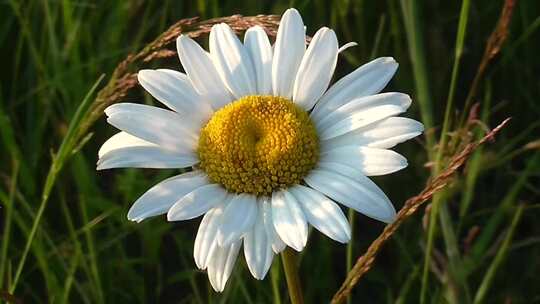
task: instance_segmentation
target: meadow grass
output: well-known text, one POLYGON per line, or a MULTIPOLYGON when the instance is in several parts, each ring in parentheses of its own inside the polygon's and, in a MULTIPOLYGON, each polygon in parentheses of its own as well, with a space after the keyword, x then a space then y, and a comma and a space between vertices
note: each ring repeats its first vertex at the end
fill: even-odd
MULTIPOLYGON (((120 169, 96 172, 97 148, 115 132, 102 118, 85 125, 98 93, 110 79, 113 70, 129 54, 135 53, 180 19, 197 16, 203 19, 233 15, 281 14, 288 6, 300 9, 310 35, 323 25, 336 29, 341 44, 354 40, 360 44, 342 53, 335 78, 341 77, 363 63, 378 56, 393 56, 401 66, 386 91, 401 91, 412 95, 413 105, 407 116, 422 121, 427 128, 423 137, 396 148, 410 160, 408 169, 375 180, 399 209, 406 199, 418 193, 445 165, 454 153, 509 116, 513 120, 494 140, 475 151, 462 171, 419 212, 407 220, 381 251, 374 266, 352 291, 348 303, 540 303, 540 226, 537 220, 540 210, 540 56, 540 2, 533 0, 517 1, 504 43, 479 75, 489 37, 497 27, 504 1, 327 0, 270 1, 226 0, 170 1, 135 1, 7 0, 0 2, 0 41, 2 45, 0 95, 0 301, 35 303, 289 303, 284 274, 278 257, 264 282, 252 279, 241 257, 223 295, 214 293, 203 272, 197 271, 191 254, 198 220, 171 224, 161 216, 138 224, 127 221, 126 212, 135 199, 160 180, 177 173, 173 170, 120 169)), ((312 230, 308 246, 297 258, 305 303, 328 303, 357 259, 384 228, 383 224, 351 211, 348 215, 353 228, 353 241, 343 246, 312 230)), ((153 104, 153 100, 137 86, 121 100, 153 104)), ((179 67, 177 59, 169 58, 135 68, 179 67)))

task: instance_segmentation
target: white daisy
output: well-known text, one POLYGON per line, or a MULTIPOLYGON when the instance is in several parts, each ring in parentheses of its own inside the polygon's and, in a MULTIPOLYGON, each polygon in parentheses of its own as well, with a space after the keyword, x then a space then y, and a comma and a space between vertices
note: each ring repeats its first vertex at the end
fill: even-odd
POLYGON ((99 152, 98 170, 125 167, 152 168, 193 168, 190 172, 172 177, 154 186, 137 200, 128 213, 128 219, 139 222, 151 216, 166 214, 169 221, 187 220, 204 215, 195 240, 194 256, 197 267, 208 270, 209 279, 215 291, 222 291, 231 273, 242 244, 247 265, 254 278, 263 279, 268 271, 274 255, 289 246, 298 251, 305 247, 308 236, 308 223, 329 237, 341 243, 349 242, 351 234, 349 224, 338 203, 383 222, 391 222, 395 216, 395 209, 387 197, 368 177, 392 173, 408 166, 406 158, 388 149, 423 132, 423 125, 415 120, 396 116, 406 111, 412 102, 409 96, 401 93, 380 93, 399 67, 392 57, 379 58, 360 67, 328 88, 337 62, 339 47, 334 31, 327 28, 318 29, 306 50, 305 29, 299 12, 290 8, 283 15, 273 48, 263 28, 256 26, 246 31, 243 44, 227 24, 213 26, 209 39, 209 53, 187 36, 177 38, 178 55, 186 74, 171 70, 143 70, 138 73, 139 82, 149 93, 170 109, 130 103, 115 104, 105 110, 109 123, 122 131, 105 142, 99 152))

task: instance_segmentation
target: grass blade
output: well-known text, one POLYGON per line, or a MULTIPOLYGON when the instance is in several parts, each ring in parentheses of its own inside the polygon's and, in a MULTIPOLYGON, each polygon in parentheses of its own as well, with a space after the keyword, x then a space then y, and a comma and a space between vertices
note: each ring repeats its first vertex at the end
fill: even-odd
POLYGON ((92 96, 105 76, 101 75, 88 92, 86 96, 78 108, 71 122, 66 135, 61 144, 57 154, 54 158, 50 167, 44 186, 40 205, 35 217, 20 260, 16 269, 15 276, 12 284, 9 289, 9 293, 13 293, 16 288, 26 261, 29 252, 33 242, 47 204, 50 195, 58 174, 62 169, 64 164, 70 156, 71 152, 75 145, 76 130, 86 114, 92 102, 92 96))
POLYGON ((516 228, 521 218, 524 209, 524 205, 520 205, 517 209, 514 215, 507 233, 504 240, 488 270, 485 275, 479 288, 478 289, 474 299, 474 304, 479 304, 484 302, 486 295, 488 291, 491 286, 493 279, 496 273, 503 262, 507 254, 516 228))

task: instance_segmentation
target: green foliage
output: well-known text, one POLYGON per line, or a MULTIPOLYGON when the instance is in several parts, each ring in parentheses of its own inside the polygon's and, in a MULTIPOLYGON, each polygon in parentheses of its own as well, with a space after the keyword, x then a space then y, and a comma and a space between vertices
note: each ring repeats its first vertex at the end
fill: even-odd
MULTIPOLYGON (((380 255, 373 269, 354 290, 351 302, 387 303, 486 303, 540 303, 540 247, 539 243, 540 171, 539 131, 540 103, 540 3, 535 0, 521 0, 515 9, 508 39, 498 59, 490 63, 472 102, 479 104, 479 118, 466 133, 456 131, 463 127, 464 106, 488 39, 497 22, 503 1, 340 0, 252 1, 245 0, 137 1, 6 0, 0 3, 1 80, 0 85, 0 301, 10 294, 29 303, 151 303, 288 303, 284 274, 276 257, 270 274, 262 283, 251 278, 242 258, 238 260, 236 270, 223 295, 214 294, 204 273, 197 270, 191 256, 198 220, 169 224, 162 216, 138 224, 127 221, 126 214, 132 202, 152 185, 173 174, 174 170, 142 170, 124 169, 96 172, 97 148, 115 131, 102 119, 94 125, 83 146, 73 138, 98 88, 121 60, 150 41, 179 19, 195 16, 206 18, 232 15, 281 14, 289 5, 300 9, 311 36, 322 25, 336 29, 341 44, 354 40, 360 44, 341 54, 336 79, 376 56, 394 56, 401 66, 387 90, 409 93, 415 101, 407 116, 421 120, 429 127, 424 138, 401 145, 397 149, 409 159, 409 168, 393 175, 375 179, 399 208, 408 197, 416 194, 464 137, 480 138, 486 125, 493 126, 507 117, 514 117, 509 126, 493 142, 476 151, 466 167, 447 190, 435 197, 430 214, 419 214, 407 221, 380 255)), ((313 231, 307 247, 301 256, 300 274, 306 303, 326 303, 339 287, 350 265, 382 230, 382 224, 357 214, 354 218, 354 240, 348 246, 340 245, 313 231)), ((139 88, 124 99, 134 102, 150 102, 139 88)), ((176 61, 168 61, 159 66, 180 67, 176 61)))

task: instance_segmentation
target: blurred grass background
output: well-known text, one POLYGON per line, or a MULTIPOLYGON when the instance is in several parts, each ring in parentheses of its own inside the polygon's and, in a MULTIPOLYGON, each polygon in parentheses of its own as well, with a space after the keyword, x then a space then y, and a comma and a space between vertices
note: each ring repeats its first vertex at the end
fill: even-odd
MULTIPOLYGON (((407 198, 417 193, 465 138, 479 138, 487 128, 510 116, 514 119, 495 141, 477 150, 450 188, 435 197, 429 213, 420 212, 407 221, 381 253, 373 269, 354 290, 349 303, 540 303, 540 152, 540 1, 522 0, 515 7, 508 38, 496 60, 490 63, 470 103, 465 102, 483 55, 487 40, 496 25, 504 1, 481 0, 471 1, 358 0, 244 1, 220 0, 178 1, 140 1, 4 0, 0 2, 1 81, 0 86, 0 248, 0 299, 36 303, 283 303, 289 302, 279 259, 275 259, 271 273, 262 283, 252 279, 241 257, 223 295, 213 293, 204 273, 197 271, 192 258, 193 241, 199 220, 170 224, 161 216, 136 225, 125 218, 131 203, 149 187, 176 172, 169 170, 121 169, 96 173, 97 148, 116 131, 101 119, 92 127, 93 136, 75 153, 57 148, 71 133, 84 112, 76 112, 83 100, 91 103, 94 91, 90 90, 102 73, 107 80, 116 65, 130 53, 137 51, 179 19, 196 16, 203 19, 232 15, 281 14, 287 7, 299 8, 311 36, 321 25, 336 29, 341 44, 355 40, 359 45, 346 51, 340 58, 336 77, 341 77, 363 63, 378 56, 394 56, 401 66, 387 90, 410 93, 415 103, 406 116, 421 120, 429 127, 424 137, 397 147, 409 159, 410 167, 396 174, 375 179, 399 209, 407 198), (464 120, 472 103, 478 103, 479 120, 466 127, 464 120), (68 160, 64 168, 51 164, 54 152, 68 160), (50 202, 40 210, 44 188, 50 202), (49 173, 59 174, 55 180, 46 179, 49 173)), ((356 214, 353 241, 349 246, 339 245, 316 232, 311 234, 307 249, 302 253, 300 270, 306 303, 326 303, 340 286, 352 262, 382 230, 383 224, 356 214)), ((125 101, 152 103, 151 99, 138 88, 125 101)), ((178 61, 169 61, 170 67, 179 69, 178 61)))

